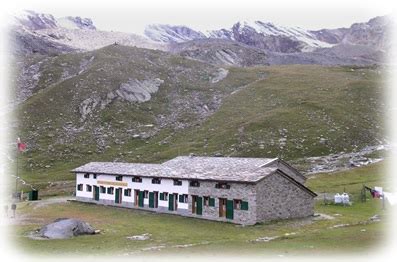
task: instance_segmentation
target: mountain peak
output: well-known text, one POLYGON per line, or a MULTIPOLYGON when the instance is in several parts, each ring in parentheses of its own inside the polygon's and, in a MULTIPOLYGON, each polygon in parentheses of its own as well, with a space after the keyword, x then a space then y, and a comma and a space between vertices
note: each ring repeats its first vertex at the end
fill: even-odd
POLYGON ((81 29, 92 30, 96 30, 96 28, 93 23, 93 22, 90 18, 86 18, 67 16, 69 17, 64 17, 57 19, 58 25, 64 28, 73 29, 81 29))
POLYGON ((144 32, 145 36, 156 42, 166 43, 170 42, 177 43, 188 41, 190 40, 206 38, 206 36, 201 32, 192 29, 186 26, 180 25, 155 24, 154 24, 146 26, 144 32))
POLYGON ((71 16, 59 18, 55 18, 53 15, 49 14, 38 13, 34 11, 29 10, 25 10, 15 16, 16 22, 20 25, 27 30, 33 30, 31 31, 46 29, 64 28, 69 29, 77 29, 96 30, 96 28, 93 24, 92 20, 89 18, 73 17, 71 16))

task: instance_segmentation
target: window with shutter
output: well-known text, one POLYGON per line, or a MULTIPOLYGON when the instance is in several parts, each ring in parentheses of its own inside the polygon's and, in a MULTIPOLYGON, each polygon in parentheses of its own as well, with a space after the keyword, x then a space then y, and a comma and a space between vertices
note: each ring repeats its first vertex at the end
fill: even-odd
POLYGON ((215 207, 215 199, 213 198, 209 198, 209 206, 211 207, 215 207))
POLYGON ((248 210, 248 202, 246 201, 242 201, 241 206, 241 210, 248 210))
POLYGON ((164 200, 164 193, 160 193, 160 200, 164 200))
POLYGON ((204 206, 209 206, 209 197, 208 196, 204 196, 203 198, 204 206))

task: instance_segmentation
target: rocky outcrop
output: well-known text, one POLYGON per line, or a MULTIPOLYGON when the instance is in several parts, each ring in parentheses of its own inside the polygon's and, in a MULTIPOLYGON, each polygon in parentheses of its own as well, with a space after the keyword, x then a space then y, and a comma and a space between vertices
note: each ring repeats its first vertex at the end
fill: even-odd
POLYGON ((83 221, 76 219, 64 218, 55 220, 53 223, 51 223, 45 226, 40 229, 39 234, 41 237, 49 239, 67 239, 75 236, 91 234, 95 234, 94 228, 89 224, 83 221))
POLYGON ((227 76, 229 71, 223 68, 219 68, 216 73, 214 77, 212 78, 210 82, 212 83, 216 83, 222 80, 227 76))
POLYGON ((266 65, 267 62, 266 57, 266 53, 262 50, 230 40, 224 39, 198 39, 182 43, 178 43, 169 45, 169 51, 176 54, 193 59, 217 65, 238 66, 243 66, 266 65))
POLYGON ((130 102, 145 102, 151 99, 151 94, 157 92, 159 87, 164 81, 158 78, 157 79, 140 81, 134 79, 120 85, 119 89, 115 90, 116 95, 122 100, 130 102))
POLYGON ((145 102, 150 100, 153 94, 157 92, 160 86, 164 81, 158 78, 140 81, 135 79, 131 79, 127 82, 121 84, 119 88, 106 94, 104 97, 94 96, 83 100, 79 107, 79 111, 81 116, 81 122, 85 121, 87 117, 93 114, 95 108, 99 106, 99 110, 103 110, 108 105, 117 99, 121 101, 134 102, 140 103, 145 102))

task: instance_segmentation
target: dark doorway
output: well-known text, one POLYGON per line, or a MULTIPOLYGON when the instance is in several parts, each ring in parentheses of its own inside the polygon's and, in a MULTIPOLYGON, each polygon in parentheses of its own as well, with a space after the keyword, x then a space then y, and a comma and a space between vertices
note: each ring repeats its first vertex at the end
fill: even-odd
POLYGON ((219 198, 219 217, 225 217, 226 215, 226 199, 222 198, 219 198))

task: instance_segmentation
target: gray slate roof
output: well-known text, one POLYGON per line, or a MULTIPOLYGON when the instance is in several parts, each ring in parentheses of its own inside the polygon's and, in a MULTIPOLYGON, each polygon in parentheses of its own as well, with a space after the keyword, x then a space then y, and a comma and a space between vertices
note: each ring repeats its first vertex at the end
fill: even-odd
POLYGON ((123 163, 113 162, 90 162, 71 171, 77 173, 90 173, 133 176, 170 178, 187 179, 226 181, 235 182, 256 182, 277 170, 277 166, 270 163, 275 163, 277 159, 263 158, 245 158, 223 157, 214 157, 180 156, 160 164, 123 163))

